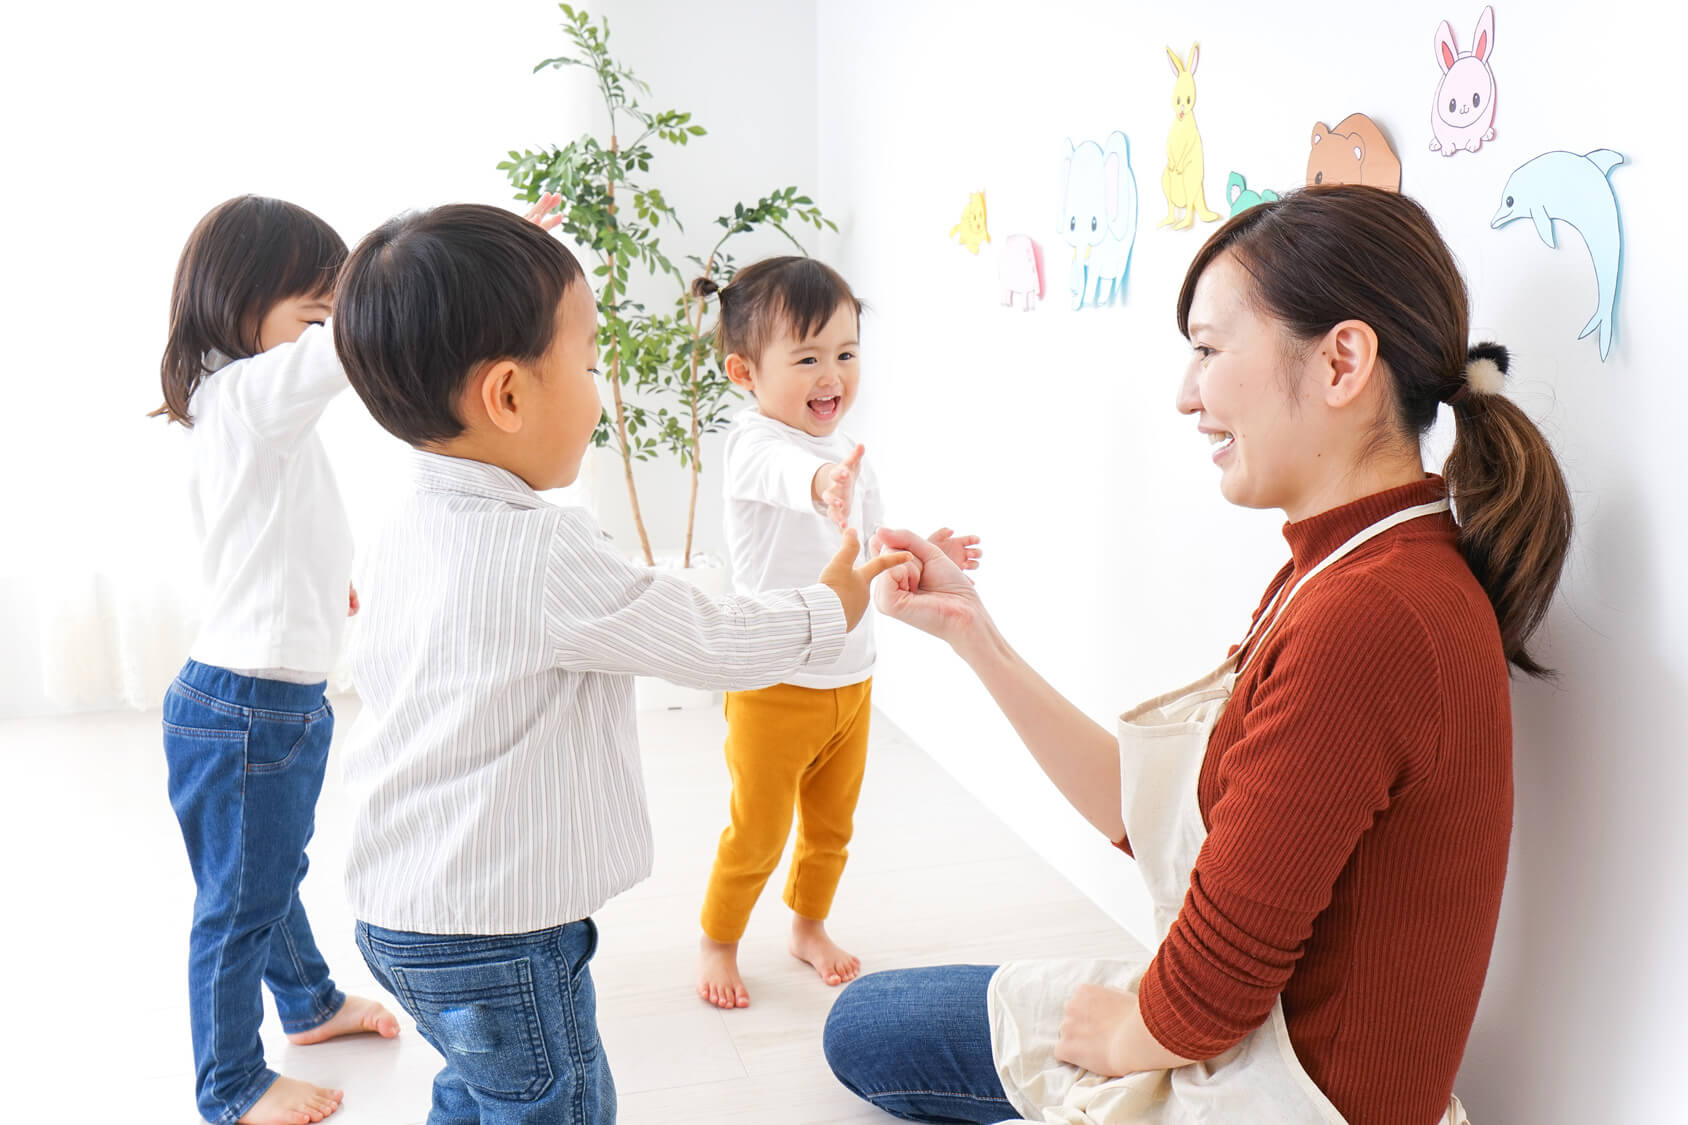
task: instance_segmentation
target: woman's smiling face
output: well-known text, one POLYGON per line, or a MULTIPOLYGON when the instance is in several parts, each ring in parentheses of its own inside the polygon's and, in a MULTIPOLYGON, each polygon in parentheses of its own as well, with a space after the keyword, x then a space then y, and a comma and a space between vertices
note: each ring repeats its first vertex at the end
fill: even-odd
POLYGON ((1283 508, 1294 519, 1322 476, 1323 442, 1319 427, 1307 418, 1318 389, 1284 326, 1260 312, 1250 295, 1251 278, 1231 253, 1219 255, 1198 279, 1188 318, 1188 337, 1194 351, 1179 391, 1176 407, 1183 413, 1195 415, 1212 448, 1211 458, 1221 469, 1221 492, 1232 504, 1252 508, 1283 508))

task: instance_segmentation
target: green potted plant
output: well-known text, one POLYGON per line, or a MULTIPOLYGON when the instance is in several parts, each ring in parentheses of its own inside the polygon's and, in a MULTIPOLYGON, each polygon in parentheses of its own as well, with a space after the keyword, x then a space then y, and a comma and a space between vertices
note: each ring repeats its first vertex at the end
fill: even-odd
MULTIPOLYGON (((563 196, 561 230, 595 259, 591 269, 598 285, 600 361, 611 399, 594 435, 595 445, 614 447, 622 463, 631 510, 646 565, 656 565, 633 474, 633 462, 673 457, 690 473, 690 495, 681 566, 691 566, 703 436, 724 428, 735 392, 703 334, 713 298, 692 295, 689 274, 676 266, 659 242, 666 226, 684 232, 678 213, 650 174, 659 144, 681 145, 706 134, 687 111, 644 109, 638 98, 651 88, 609 53, 609 22, 561 2, 570 54, 541 61, 534 70, 580 68, 590 73, 607 115, 608 137, 586 135, 561 147, 514 151, 499 166, 516 190, 516 198, 532 203, 551 191, 563 196), (675 285, 671 306, 652 312, 629 294, 635 268, 658 283, 675 285)), ((777 231, 806 253, 789 228, 798 223, 837 230, 808 196, 793 186, 773 191, 714 220, 722 231, 705 254, 686 255, 698 274, 725 287, 736 269, 727 245, 735 238, 764 226, 777 231)))

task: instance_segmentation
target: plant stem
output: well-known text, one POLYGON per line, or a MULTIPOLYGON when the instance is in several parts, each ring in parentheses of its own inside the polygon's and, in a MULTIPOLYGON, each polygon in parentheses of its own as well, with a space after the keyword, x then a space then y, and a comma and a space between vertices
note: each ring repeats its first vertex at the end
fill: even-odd
MULTIPOLYGON (((689 361, 688 396, 690 411, 691 460, 690 467, 690 497, 688 509, 683 566, 690 567, 701 465, 701 451, 698 414, 697 348, 701 337, 703 319, 707 297, 696 299, 696 318, 692 326, 692 336, 689 361)), ((714 255, 705 267, 704 276, 709 277, 714 255)))
MULTIPOLYGON (((621 393, 619 338, 612 335, 609 380, 612 390, 620 452, 635 525, 647 567, 654 566, 654 558, 640 508, 635 483, 623 401, 621 393)), ((607 253, 608 269, 606 285, 613 308, 617 294, 615 278, 615 256, 613 250, 607 253)), ((612 173, 606 184, 610 214, 615 214, 615 180, 612 173)), ((619 153, 617 138, 612 131, 611 142, 612 158, 619 153)))

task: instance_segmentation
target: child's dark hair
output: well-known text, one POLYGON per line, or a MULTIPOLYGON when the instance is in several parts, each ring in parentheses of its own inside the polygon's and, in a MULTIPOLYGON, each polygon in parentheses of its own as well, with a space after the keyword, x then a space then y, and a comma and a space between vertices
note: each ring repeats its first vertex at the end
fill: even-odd
POLYGON ((368 235, 355 249, 342 273, 334 320, 335 344, 351 385, 379 425, 412 445, 455 438, 466 428, 455 406, 462 388, 477 367, 496 360, 537 361, 550 349, 556 329, 557 309, 567 288, 585 278, 579 263, 564 246, 538 226, 498 207, 459 203, 396 217, 368 235))
POLYGON ((814 259, 801 256, 784 256, 761 260, 738 271, 725 289, 702 277, 692 282, 692 296, 703 298, 717 293, 720 305, 718 322, 713 334, 722 355, 738 354, 755 363, 780 330, 788 329, 800 340, 823 328, 841 306, 850 306, 859 318, 863 307, 839 272, 814 259))
POLYGON ((302 207, 276 199, 247 195, 224 201, 203 217, 191 233, 179 260, 173 284, 167 341, 160 367, 164 405, 151 413, 190 426, 189 400, 206 373, 205 356, 214 350, 233 360, 258 354, 261 321, 280 302, 296 296, 330 296, 348 251, 344 241, 326 222, 302 207))

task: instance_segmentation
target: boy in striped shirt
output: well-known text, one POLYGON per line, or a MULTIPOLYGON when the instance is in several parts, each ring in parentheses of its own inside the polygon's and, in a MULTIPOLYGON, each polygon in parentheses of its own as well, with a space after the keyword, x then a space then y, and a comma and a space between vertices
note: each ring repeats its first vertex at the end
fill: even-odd
POLYGON ((375 977, 396 996, 447 1063, 434 1082, 432 1121, 614 1121, 615 1089, 597 1034, 589 963, 598 939, 590 914, 650 873, 652 842, 638 757, 632 677, 644 673, 708 689, 759 688, 836 657, 867 607, 872 577, 910 557, 887 553, 855 568, 860 543, 851 533, 814 585, 752 597, 708 598, 680 579, 630 564, 613 551, 588 512, 548 504, 537 493, 573 482, 599 417, 596 303, 574 256, 538 226, 497 208, 460 204, 396 218, 366 237, 343 269, 334 324, 336 344, 353 387, 380 425, 415 447, 415 488, 368 547, 359 580, 363 606, 351 663, 364 708, 343 755, 356 811, 346 879, 362 951, 375 977))

